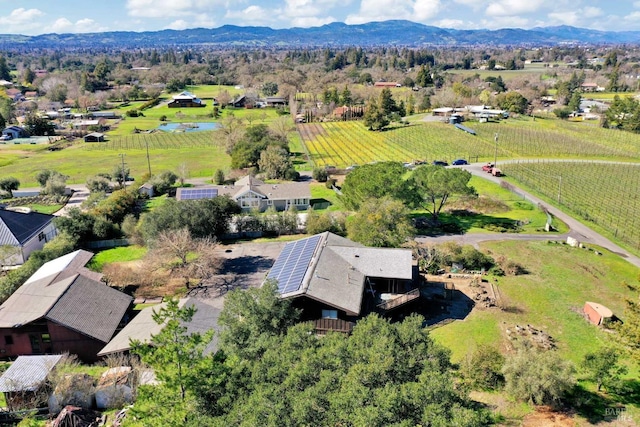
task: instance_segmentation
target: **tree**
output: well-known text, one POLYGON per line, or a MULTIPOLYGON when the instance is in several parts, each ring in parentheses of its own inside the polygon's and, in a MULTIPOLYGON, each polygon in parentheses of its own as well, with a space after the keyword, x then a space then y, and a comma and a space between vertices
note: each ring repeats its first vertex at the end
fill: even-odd
POLYGON ((57 171, 49 169, 44 169, 36 173, 35 177, 36 181, 40 184, 41 187, 45 187, 50 180, 55 179, 61 180, 65 182, 68 176, 64 175, 57 171))
POLYGON ((117 163, 112 170, 111 175, 116 181, 121 188, 124 188, 126 182, 129 177, 130 171, 129 167, 121 163, 117 163))
POLYGON ((10 69, 4 56, 0 56, 0 79, 11 81, 12 79, 10 69))
POLYGON ((486 390, 495 390, 501 388, 504 383, 504 378, 502 371, 505 360, 504 356, 496 349, 487 345, 479 345, 473 352, 469 354, 462 364, 462 371, 465 379, 471 387, 486 390))
POLYGON ((203 354, 206 347, 213 337, 213 332, 201 333, 188 333, 186 325, 192 320, 196 310, 193 306, 180 306, 176 299, 170 299, 165 306, 154 312, 153 317, 154 322, 163 326, 159 333, 152 336, 150 344, 132 340, 132 352, 138 355, 144 363, 153 369, 160 384, 153 386, 140 386, 139 393, 132 415, 137 418, 144 418, 147 426, 152 420, 154 425, 185 425, 193 415, 195 408, 195 398, 189 390, 197 380, 198 367, 205 361, 203 354))
POLYGON ((437 166, 428 165, 419 167, 415 169, 410 179, 423 207, 431 214, 433 220, 437 221, 442 208, 446 205, 452 195, 475 195, 475 188, 467 186, 472 175, 469 172, 461 169, 450 169, 437 166))
POLYGON ((580 112, 580 106, 582 99, 582 97, 579 91, 574 91, 572 94, 568 104, 568 108, 573 112, 580 112))
POLYGON ((526 113, 528 104, 528 100, 524 96, 518 92, 514 91, 508 91, 510 92, 501 93, 496 96, 496 102, 499 107, 507 111, 515 113, 522 114, 526 113))
POLYGON ((83 212, 78 208, 75 207, 68 210, 66 215, 57 217, 54 220, 56 228, 61 232, 73 237, 74 241, 81 244, 85 242, 90 241, 93 237, 93 227, 95 222, 95 218, 93 215, 83 212))
POLYGON ((278 84, 274 82, 265 82, 262 87, 262 92, 263 92, 265 96, 273 96, 277 94, 278 92, 278 84))
POLYGON ((62 83, 58 83, 47 91, 46 95, 49 100, 53 102, 59 102, 63 103, 67 99, 68 89, 66 84, 62 83))
POLYGON ((368 199, 387 196, 392 197, 405 203, 411 207, 415 200, 415 194, 410 186, 410 182, 403 178, 407 171, 400 162, 379 162, 379 163, 363 165, 350 172, 346 177, 342 187, 342 194, 341 199, 348 208, 353 209, 358 209, 361 203, 368 199))
POLYGON ((196 239, 192 237, 190 231, 186 228, 175 230, 167 230, 160 232, 152 244, 152 248, 148 253, 146 259, 148 263, 154 270, 161 269, 169 270, 172 275, 182 278, 187 289, 191 288, 191 279, 197 279, 199 284, 206 281, 219 271, 222 263, 216 251, 216 244, 214 240, 208 237, 196 239))
POLYGON ((269 131, 271 135, 284 144, 288 144, 288 138, 290 133, 296 129, 294 124, 290 116, 279 116, 269 124, 269 131))
POLYGON ((292 166, 288 152, 281 147, 272 145, 266 148, 265 150, 260 153, 260 158, 258 161, 260 171, 264 173, 267 179, 277 179, 284 178, 286 173, 292 166))
POLYGON ((368 102, 365 108, 365 112, 363 118, 364 125, 370 130, 381 130, 385 128, 390 122, 388 118, 383 111, 379 106, 375 98, 371 98, 368 102))
POLYGON ((187 227, 194 238, 214 237, 218 238, 227 232, 232 215, 239 213, 241 210, 237 203, 229 197, 220 196, 212 199, 178 201, 169 198, 164 204, 141 216, 139 227, 145 241, 150 243, 164 230, 177 230, 187 227))
POLYGON ((399 201, 387 196, 381 198, 371 199, 364 202, 356 214, 347 221, 347 233, 349 238, 360 243, 367 246, 380 247, 398 247, 407 241, 407 240, 414 232, 412 224, 409 218, 409 210, 399 201))
POLYGON ((609 391, 613 385, 614 388, 620 380, 621 377, 627 373, 627 367, 619 364, 619 352, 615 349, 610 347, 600 349, 599 351, 587 353, 582 360, 581 367, 587 376, 587 379, 595 383, 599 392, 603 386, 609 391))
POLYGON ((0 190, 1 190, 9 194, 9 198, 13 198, 13 191, 18 190, 20 183, 18 179, 14 177, 6 177, 0 178, 0 190))
POLYGON ((313 172, 312 173, 312 178, 317 181, 320 182, 326 182, 328 179, 328 173, 326 169, 324 168, 314 168, 313 172))
POLYGON ((255 360, 261 357, 269 337, 282 336, 286 333, 287 329, 294 324, 299 316, 300 312, 292 307, 290 301, 281 298, 277 288, 277 283, 273 281, 267 281, 259 288, 239 289, 231 291, 226 295, 223 309, 218 320, 221 327, 219 341, 221 350, 230 355, 234 355, 247 360, 255 360))
POLYGON ((626 302, 626 306, 624 322, 623 324, 618 326, 619 338, 621 342, 631 353, 636 360, 640 360, 640 303, 629 299, 626 302))
POLYGON ((564 360, 554 351, 542 351, 526 346, 519 349, 516 354, 507 358, 502 371, 505 378, 505 390, 507 394, 519 400, 538 405, 553 404, 558 404, 573 386, 575 382, 573 375, 574 367, 570 362, 564 360))
POLYGON ((48 118, 38 116, 34 114, 28 114, 25 120, 25 127, 30 135, 41 136, 47 135, 51 136, 55 135, 55 129, 54 125, 50 122, 48 118))
POLYGON ((153 185, 154 194, 158 195, 162 195, 167 193, 172 186, 177 182, 178 176, 173 172, 169 170, 165 170, 158 175, 151 178, 149 182, 153 185))
POLYGON ((22 75, 22 80, 26 83, 24 84, 30 85, 32 84, 36 77, 34 71, 30 69, 32 68, 26 67, 22 75))
POLYGON ((225 181, 225 177, 224 172, 220 169, 216 169, 215 174, 214 172, 213 182, 217 185, 223 185, 225 181))
POLYGON ((106 193, 111 191, 111 187, 110 182, 106 177, 96 175, 88 178, 86 183, 87 187, 90 192, 99 192, 106 193))

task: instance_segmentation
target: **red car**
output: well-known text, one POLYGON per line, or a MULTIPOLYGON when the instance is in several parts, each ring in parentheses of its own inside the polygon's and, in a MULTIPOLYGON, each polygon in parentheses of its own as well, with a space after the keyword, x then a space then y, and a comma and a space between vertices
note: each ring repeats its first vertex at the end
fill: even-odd
POLYGON ((491 173, 494 167, 493 163, 488 163, 482 166, 482 170, 488 173, 491 173))

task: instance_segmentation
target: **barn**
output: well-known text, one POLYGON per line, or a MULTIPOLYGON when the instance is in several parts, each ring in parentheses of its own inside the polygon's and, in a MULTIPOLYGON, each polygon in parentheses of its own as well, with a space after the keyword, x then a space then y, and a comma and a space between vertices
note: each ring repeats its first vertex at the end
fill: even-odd
POLYGON ((587 301, 583 309, 584 313, 592 324, 600 326, 606 323, 613 318, 613 312, 608 308, 598 303, 592 302, 587 301))

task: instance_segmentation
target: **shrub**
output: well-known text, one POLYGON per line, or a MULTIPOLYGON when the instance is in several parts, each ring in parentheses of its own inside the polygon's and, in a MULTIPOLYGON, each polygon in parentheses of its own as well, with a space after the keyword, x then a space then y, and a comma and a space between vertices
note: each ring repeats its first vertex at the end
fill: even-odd
POLYGON ((327 182, 328 178, 328 174, 326 170, 323 168, 316 168, 313 170, 312 177, 313 179, 319 182, 327 182))
POLYGON ((224 172, 220 169, 217 169, 214 174, 213 181, 216 185, 220 185, 224 184, 225 180, 224 172))
POLYGON ((292 181, 296 181, 300 179, 300 173, 294 169, 292 167, 285 172, 285 179, 288 180, 292 181))
POLYGON ((504 356, 496 349, 487 345, 481 345, 472 352, 468 354, 462 365, 462 372, 465 380, 471 387, 486 390, 493 390, 501 388, 504 384, 504 378, 502 371, 505 361, 504 356))

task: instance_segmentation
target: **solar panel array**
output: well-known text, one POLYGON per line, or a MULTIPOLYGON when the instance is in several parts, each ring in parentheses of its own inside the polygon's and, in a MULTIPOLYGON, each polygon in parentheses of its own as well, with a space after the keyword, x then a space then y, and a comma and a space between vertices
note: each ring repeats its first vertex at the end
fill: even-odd
POLYGON ((215 198, 218 194, 218 190, 214 188, 184 188, 181 190, 180 199, 183 200, 195 200, 211 198, 215 198))
POLYGON ((278 281, 278 291, 283 294, 299 290, 302 284, 305 274, 308 269, 316 248, 322 236, 316 235, 314 236, 286 244, 283 250, 268 274, 266 279, 273 279, 278 281))

